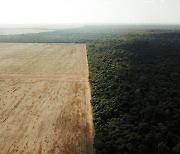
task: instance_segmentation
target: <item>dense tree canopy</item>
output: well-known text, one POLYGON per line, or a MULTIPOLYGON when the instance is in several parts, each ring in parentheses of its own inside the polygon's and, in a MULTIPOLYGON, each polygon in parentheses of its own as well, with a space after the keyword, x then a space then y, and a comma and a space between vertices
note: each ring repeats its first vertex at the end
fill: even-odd
POLYGON ((97 149, 97 153, 110 153, 151 154, 159 153, 160 154, 175 154, 180 152, 179 146, 180 142, 180 86, 179 82, 180 76, 180 52, 179 39, 170 43, 165 40, 144 40, 145 38, 136 40, 120 42, 117 44, 106 44, 88 45, 90 69, 91 71, 90 79, 92 86, 92 103, 94 107, 94 119, 96 130, 95 144, 97 149))

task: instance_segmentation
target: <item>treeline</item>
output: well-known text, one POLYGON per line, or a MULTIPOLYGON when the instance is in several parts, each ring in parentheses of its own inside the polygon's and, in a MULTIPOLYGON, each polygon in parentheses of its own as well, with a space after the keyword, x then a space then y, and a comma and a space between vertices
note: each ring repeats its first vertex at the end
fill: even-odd
POLYGON ((36 34, 27 34, 0 36, 0 42, 36 42, 40 43, 44 42, 49 43, 87 43, 91 87, 92 89, 92 101, 94 116, 94 122, 96 131, 95 142, 94 142, 97 154, 180 154, 180 31, 167 28, 168 27, 154 27, 150 26, 146 27, 120 26, 89 26, 83 28, 77 29, 61 30, 53 32, 48 32, 36 34))
POLYGON ((180 36, 180 26, 172 26, 174 27, 168 26, 140 26, 126 25, 122 26, 118 25, 102 25, 100 26, 86 26, 82 28, 57 30, 50 32, 44 32, 33 34, 28 34, 6 35, 0 35, 0 42, 29 43, 97 43, 108 42, 117 43, 117 41, 122 40, 129 40, 141 38, 148 35, 148 38, 151 39, 151 37, 155 37, 155 35, 159 35, 159 33, 161 37, 165 37, 168 39, 176 37, 179 38, 180 36), (176 30, 171 28, 175 28, 179 30, 176 30))

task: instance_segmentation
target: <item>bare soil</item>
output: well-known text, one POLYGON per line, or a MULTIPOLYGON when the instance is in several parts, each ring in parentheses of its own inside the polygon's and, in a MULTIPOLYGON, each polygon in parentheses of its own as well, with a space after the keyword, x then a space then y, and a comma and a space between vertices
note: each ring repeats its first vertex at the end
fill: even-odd
POLYGON ((90 88, 88 79, 89 75, 88 69, 86 49, 86 45, 80 44, 32 44, 0 43, 0 154, 21 154, 19 153, 38 154, 90 154, 94 153, 93 146, 94 130, 92 118, 92 109, 90 103, 91 96, 90 93, 90 88))
POLYGON ((10 35, 21 34, 36 33, 47 32, 56 31, 54 30, 48 29, 44 29, 30 28, 0 28, 0 35, 10 35))

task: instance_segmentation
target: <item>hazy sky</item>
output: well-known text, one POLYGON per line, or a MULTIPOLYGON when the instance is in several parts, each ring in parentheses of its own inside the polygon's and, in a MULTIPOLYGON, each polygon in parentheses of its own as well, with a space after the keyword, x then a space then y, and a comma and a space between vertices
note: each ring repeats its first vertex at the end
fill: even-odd
POLYGON ((0 0, 0 24, 43 24, 47 23, 51 24, 56 23, 77 23, 81 24, 86 23, 180 23, 180 0, 0 0))

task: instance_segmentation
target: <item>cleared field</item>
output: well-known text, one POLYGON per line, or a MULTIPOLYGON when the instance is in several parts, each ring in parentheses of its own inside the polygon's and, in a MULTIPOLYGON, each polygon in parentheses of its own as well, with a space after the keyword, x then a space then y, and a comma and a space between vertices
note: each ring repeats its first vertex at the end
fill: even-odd
POLYGON ((82 44, 5 44, 1 43, 0 46, 0 154, 13 153, 45 153, 76 154, 94 153, 93 148, 93 143, 94 131, 92 117, 92 112, 90 102, 90 89, 88 79, 89 74, 88 69, 86 51, 86 46, 82 44))
POLYGON ((0 28, 0 35, 10 35, 21 34, 36 33, 44 32, 55 31, 53 30, 43 29, 29 28, 0 28))
POLYGON ((84 25, 80 25, 76 24, 77 25, 69 24, 56 24, 48 25, 44 24, 30 25, 27 24, 23 25, 19 24, 21 25, 12 25, 14 24, 10 25, 4 25, 0 24, 0 35, 8 35, 23 34, 34 33, 49 32, 58 30, 67 29, 82 28, 83 26, 84 25))

